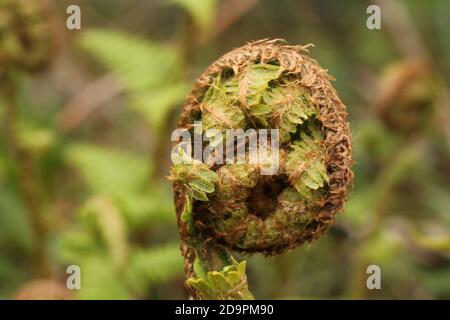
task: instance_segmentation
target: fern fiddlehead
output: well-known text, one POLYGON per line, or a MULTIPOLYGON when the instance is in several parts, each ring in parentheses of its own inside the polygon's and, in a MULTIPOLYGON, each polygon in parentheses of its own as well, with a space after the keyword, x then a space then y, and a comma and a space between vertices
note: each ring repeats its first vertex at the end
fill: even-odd
POLYGON ((48 231, 47 220, 44 216, 43 204, 41 193, 42 189, 36 178, 36 166, 29 151, 21 144, 19 131, 20 121, 19 94, 21 87, 21 74, 31 73, 43 70, 51 61, 54 55, 58 40, 54 27, 55 19, 50 4, 47 0, 28 1, 24 0, 0 0, 0 98, 5 117, 4 124, 5 136, 19 180, 19 187, 25 202, 36 241, 33 250, 33 262, 37 273, 42 276, 47 276, 50 272, 50 263, 46 253, 45 238, 48 231))
MULTIPOLYGON (((193 133, 195 121, 201 121, 203 134, 208 135, 208 128, 224 134, 227 129, 279 129, 279 148, 276 153, 271 151, 264 163, 260 157, 256 162, 251 162, 252 150, 246 150, 243 162, 219 164, 204 162, 184 156, 190 160, 173 166, 170 177, 173 182, 182 252, 185 258, 185 271, 188 278, 187 285, 195 298, 208 299, 247 299, 252 297, 248 287, 245 272, 245 262, 237 263, 228 252, 277 254, 318 238, 333 224, 336 214, 342 210, 353 175, 352 171, 351 142, 346 110, 330 83, 330 76, 307 53, 307 47, 287 45, 283 40, 260 40, 231 51, 212 64, 200 77, 186 100, 184 108, 179 120, 178 127, 193 133), (263 167, 274 160, 276 156, 279 163, 278 171, 272 175, 261 174, 263 167)), ((234 144, 227 135, 225 142, 234 144)))
POLYGON ((4 69, 12 67, 30 72, 42 70, 50 63, 55 53, 58 46, 59 38, 56 32, 55 20, 50 3, 46 0, 29 1, 19 0, 0 0, 0 66, 4 69))

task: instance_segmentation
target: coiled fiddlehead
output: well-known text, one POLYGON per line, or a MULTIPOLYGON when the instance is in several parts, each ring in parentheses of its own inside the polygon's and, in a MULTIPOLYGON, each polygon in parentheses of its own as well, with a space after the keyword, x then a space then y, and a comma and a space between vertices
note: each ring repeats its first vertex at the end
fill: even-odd
MULTIPOLYGON (((279 130, 278 171, 273 175, 263 175, 261 171, 266 162, 250 162, 251 151, 246 151, 244 163, 211 164, 194 159, 173 165, 170 178, 174 183, 175 201, 182 244, 182 252, 186 260, 185 267, 189 285, 195 297, 208 299, 247 298, 252 297, 246 286, 245 262, 238 263, 227 254, 229 250, 245 253, 261 252, 266 255, 274 255, 320 237, 333 224, 336 214, 341 211, 353 178, 350 135, 346 109, 330 83, 330 75, 308 56, 307 46, 289 46, 282 40, 261 40, 249 43, 224 55, 210 66, 198 79, 192 91, 187 98, 177 126, 192 133, 194 121, 201 121, 203 131, 213 129, 222 133, 227 129, 257 129, 266 128, 279 130), (230 267, 235 274, 229 277, 230 267)), ((273 155, 269 153, 269 165, 273 155)))
POLYGON ((437 78, 431 71, 429 64, 420 60, 413 60, 409 59, 387 66, 379 80, 378 91, 374 101, 375 111, 386 127, 401 136, 409 136, 424 130, 430 123, 436 111, 436 102, 438 95, 440 84, 437 78))
POLYGON ((14 67, 28 71, 38 71, 44 69, 51 61, 55 53, 58 41, 58 38, 55 32, 57 28, 50 4, 47 0, 36 0, 32 1, 22 0, 0 0, 0 68, 14 67))

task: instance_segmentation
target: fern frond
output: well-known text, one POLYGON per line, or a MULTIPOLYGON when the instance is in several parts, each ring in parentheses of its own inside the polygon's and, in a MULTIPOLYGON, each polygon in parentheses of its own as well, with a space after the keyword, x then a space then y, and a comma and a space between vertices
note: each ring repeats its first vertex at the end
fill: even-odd
POLYGON ((156 132, 160 132, 167 118, 168 114, 175 105, 183 100, 187 90, 187 86, 183 79, 179 52, 170 46, 118 32, 103 30, 90 30, 82 34, 79 42, 80 46, 97 58, 107 69, 115 75, 126 90, 130 101, 130 107, 143 115, 145 119, 156 132))
POLYGON ((222 131, 229 128, 244 128, 246 123, 245 115, 243 111, 233 102, 237 96, 230 95, 224 84, 222 86, 220 74, 214 81, 207 91, 203 100, 202 107, 203 111, 202 124, 204 130, 215 129, 222 131))
POLYGON ((170 3, 176 4, 184 9, 192 17, 194 21, 201 31, 205 33, 211 30, 212 23, 215 16, 216 9, 218 0, 197 0, 193 1, 189 0, 168 0, 169 4, 170 3))
POLYGON ((185 162, 180 162, 172 167, 169 179, 186 187, 191 197, 201 201, 208 201, 207 194, 215 191, 215 184, 218 180, 217 174, 204 163, 199 162, 183 153, 182 156, 190 160, 189 164, 185 162))
POLYGON ((93 256, 88 256, 76 263, 81 267, 82 277, 82 282, 81 289, 76 291, 78 298, 82 300, 117 300, 130 299, 131 297, 127 287, 124 282, 118 274, 111 262, 109 258, 99 255, 91 255, 93 256))
POLYGON ((187 92, 187 85, 183 82, 180 82, 166 85, 142 92, 135 93, 130 95, 130 107, 134 110, 142 114, 150 125, 158 133, 166 122, 167 116, 172 107, 183 100, 187 92))
POLYGON ((128 250, 127 227, 125 222, 121 213, 111 200, 105 197, 97 197, 89 200, 83 208, 81 213, 84 218, 92 221, 99 232, 107 248, 115 267, 120 268, 123 266, 126 261, 128 250))
POLYGON ((249 107, 257 105, 261 102, 261 96, 269 86, 269 82, 278 78, 281 74, 279 66, 267 64, 255 64, 250 66, 248 72, 243 73, 243 76, 234 78, 239 81, 239 100, 249 107))
POLYGON ((205 271, 199 272, 197 270, 197 277, 189 278, 186 282, 189 286, 198 291, 202 299, 207 300, 230 300, 255 299, 248 288, 247 277, 245 272, 246 268, 246 261, 238 262, 232 258, 232 264, 224 267, 222 271, 210 271, 206 273, 205 271))
POLYGON ((85 181, 89 189, 94 193, 104 194, 113 196, 119 194, 128 193, 141 190, 149 176, 151 169, 148 162, 145 158, 127 151, 103 147, 81 143, 77 143, 68 146, 65 152, 65 158, 68 163, 77 169, 85 181))
POLYGON ((183 260, 181 256, 178 244, 170 243, 159 247, 143 250, 145 249, 139 249, 132 253, 126 270, 126 276, 131 286, 136 290, 141 291, 151 286, 168 280, 183 274, 183 260))
POLYGON ((115 198, 115 202, 120 207, 125 218, 128 224, 131 229, 146 227, 164 224, 174 224, 176 223, 174 207, 170 200, 172 199, 168 193, 158 192, 144 192, 140 193, 132 193, 120 195, 115 198))
POLYGON ((286 171, 295 189, 302 195, 308 197, 312 196, 312 190, 316 190, 323 187, 329 180, 325 164, 325 150, 323 144, 323 134, 319 128, 320 124, 316 123, 315 120, 307 123, 308 132, 310 133, 302 132, 299 140, 294 141, 294 144, 290 146, 292 150, 288 153, 286 163, 286 171))
POLYGON ((300 125, 309 118, 316 114, 315 108, 311 103, 308 94, 305 90, 301 90, 297 84, 293 83, 284 86, 278 86, 264 92, 263 97, 264 103, 272 106, 272 121, 275 127, 279 128, 280 132, 280 138, 282 142, 289 141, 291 133, 295 133, 297 129, 297 125, 300 125))
POLYGON ((179 56, 176 50, 160 43, 152 42, 133 36, 119 32, 102 30, 89 30, 82 34, 79 42, 80 46, 92 54, 120 79, 121 83, 129 90, 134 91, 146 90, 164 84, 171 83, 180 78, 180 61, 179 56))

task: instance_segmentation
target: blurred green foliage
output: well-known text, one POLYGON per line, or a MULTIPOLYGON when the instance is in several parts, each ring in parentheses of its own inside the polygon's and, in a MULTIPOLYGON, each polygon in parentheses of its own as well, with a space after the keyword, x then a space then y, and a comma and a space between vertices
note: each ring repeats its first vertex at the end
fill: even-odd
MULTIPOLYGON (((247 272, 251 290, 257 298, 408 298, 450 298, 450 112, 449 103, 450 45, 449 6, 447 1, 393 1, 410 20, 390 20, 382 14, 382 30, 368 30, 365 26, 367 2, 307 1, 197 1, 179 0, 157 1, 82 1, 83 27, 81 31, 69 32, 63 50, 47 73, 35 75, 21 74, 15 102, 18 114, 13 123, 15 130, 8 130, 7 98, 0 92, 0 298, 12 298, 23 285, 36 278, 46 277, 65 284, 67 265, 80 265, 82 273, 82 289, 74 292, 79 299, 187 298, 183 286, 183 262, 179 251, 176 222, 168 174, 171 130, 192 82, 211 62, 227 51, 248 41, 266 37, 284 38, 293 44, 315 43, 311 53, 337 79, 334 84, 348 109, 353 130, 355 185, 344 212, 326 237, 310 245, 270 259, 257 255, 248 258, 247 272), (401 103, 411 107, 400 114, 427 111, 418 115, 420 122, 407 132, 401 130, 402 123, 385 122, 386 113, 401 103), (401 46, 406 44, 392 30, 400 26, 423 41, 411 45, 424 46, 426 56, 414 56, 422 47, 407 56, 401 46), (46 229, 37 235, 30 218, 30 200, 23 188, 31 185, 46 229), (366 269, 369 264, 379 265, 382 272, 382 290, 368 290, 366 269), (87 104, 112 85, 119 87, 116 93, 78 118, 87 104), (43 244, 48 265, 45 274, 36 267, 34 252, 38 244, 43 244), (423 59, 427 72, 411 76, 406 60, 423 59), (117 81, 87 96, 85 90, 107 75, 117 81), (23 149, 22 161, 13 157, 13 146, 23 149), (62 122, 81 118, 67 131, 62 122), (384 77, 387 71, 395 73, 398 83, 384 77), (430 86, 423 92, 421 79, 430 86), (231 10, 224 5, 228 2, 234 2, 231 10), (401 89, 389 92, 397 84, 401 89)), ((59 19, 65 19, 65 9, 70 1, 54 2, 59 19)))

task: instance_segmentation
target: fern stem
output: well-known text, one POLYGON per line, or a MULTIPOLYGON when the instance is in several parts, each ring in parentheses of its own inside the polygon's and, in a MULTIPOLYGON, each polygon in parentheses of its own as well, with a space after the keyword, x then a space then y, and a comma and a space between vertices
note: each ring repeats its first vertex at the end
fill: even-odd
POLYGON ((2 86, 2 91, 4 99, 5 127, 5 137, 11 153, 11 157, 18 180, 18 188, 23 198, 27 214, 33 233, 33 243, 32 256, 34 273, 39 276, 48 276, 50 273, 50 263, 48 259, 45 242, 48 229, 44 215, 40 193, 40 187, 36 180, 37 176, 33 160, 28 152, 21 145, 17 133, 17 128, 19 124, 20 115, 17 100, 17 93, 20 87, 20 83, 16 73, 9 71, 2 86))
POLYGON ((192 298, 197 299, 212 300, 245 300, 254 299, 253 295, 248 288, 247 278, 245 272, 245 262, 237 263, 226 249, 211 242, 200 243, 202 244, 191 245, 187 245, 188 254, 184 254, 187 279, 186 283, 192 298), (235 281, 237 276, 240 281, 235 281), (239 268, 243 265, 243 269, 239 268), (229 272, 230 268, 233 271, 229 272), (234 270, 232 268, 237 266, 234 270))

